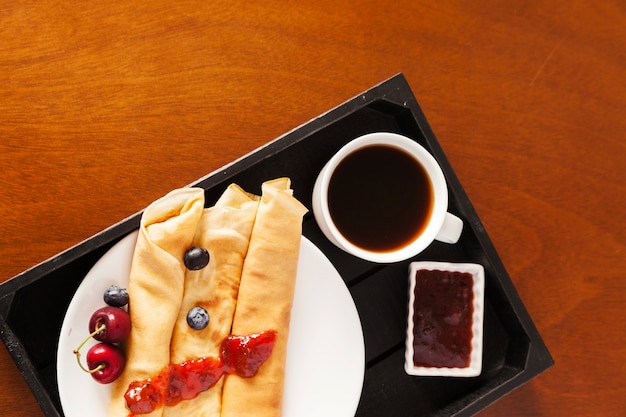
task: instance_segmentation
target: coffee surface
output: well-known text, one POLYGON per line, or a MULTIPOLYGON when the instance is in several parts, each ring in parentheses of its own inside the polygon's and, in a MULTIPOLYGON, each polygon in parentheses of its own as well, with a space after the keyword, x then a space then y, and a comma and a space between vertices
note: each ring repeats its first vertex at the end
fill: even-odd
POLYGON ((410 155, 402 150, 387 145, 372 145, 355 151, 347 156, 336 168, 329 183, 328 200, 330 214, 334 223, 345 238, 355 245, 369 251, 384 252, 396 250, 410 243, 426 228, 432 211, 433 201, 433 191, 428 175, 422 166, 410 155))

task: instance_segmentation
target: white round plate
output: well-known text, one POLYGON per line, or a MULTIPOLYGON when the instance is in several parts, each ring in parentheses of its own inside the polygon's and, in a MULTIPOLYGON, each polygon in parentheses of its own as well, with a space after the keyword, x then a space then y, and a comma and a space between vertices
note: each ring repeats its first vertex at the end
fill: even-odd
MULTIPOLYGON (((360 320, 353 300, 340 275, 321 251, 303 236, 301 246, 289 337, 283 410, 283 417, 354 417, 362 390, 365 367, 365 348, 360 320)), ((97 308, 105 305, 102 299, 103 292, 111 285, 127 287, 131 262, 137 236, 135 231, 124 238, 110 249, 91 269, 77 290, 69 306, 61 328, 57 356, 57 377, 61 403, 65 417, 106 417, 112 386, 99 384, 79 368, 73 351, 88 334, 88 322, 91 315, 97 308)), ((89 347, 96 343, 92 340, 83 347, 83 359, 89 347)))

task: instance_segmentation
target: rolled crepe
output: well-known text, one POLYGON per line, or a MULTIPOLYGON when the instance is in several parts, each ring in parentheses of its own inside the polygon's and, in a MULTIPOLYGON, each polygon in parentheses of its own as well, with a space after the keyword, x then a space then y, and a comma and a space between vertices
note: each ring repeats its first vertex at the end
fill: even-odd
MULTIPOLYGON (((210 262, 205 268, 195 271, 187 271, 183 300, 171 341, 171 363, 178 363, 191 359, 206 357, 219 357, 219 351, 222 340, 230 334, 244 259, 246 255, 258 205, 258 197, 246 193, 239 187, 233 184, 229 186, 213 207, 204 209, 193 244, 207 249, 210 255, 210 262), (206 328, 199 330, 192 329, 187 323, 187 315, 190 309, 197 306, 204 308, 209 313, 209 322, 206 328)), ((219 417, 221 410, 222 378, 212 388, 201 393, 195 398, 164 409, 163 417, 219 417)))
POLYGON ((288 177, 266 182, 262 186, 262 195, 243 268, 231 334, 246 335, 274 329, 278 335, 271 355, 253 378, 244 378, 234 375, 226 375, 222 396, 222 410, 221 417, 238 417, 254 415, 256 417, 276 417, 281 415, 289 325, 295 285, 302 228, 302 217, 307 211, 305 207, 293 197, 288 177))
MULTIPOLYGON (((155 375, 170 363, 170 342, 174 325, 179 314, 184 291, 185 269, 183 258, 185 252, 192 243, 204 206, 204 191, 199 188, 182 188, 171 192, 146 208, 142 216, 136 245, 131 266, 128 289, 130 299, 129 310, 132 328, 126 347, 127 362, 123 373, 112 385, 112 395, 109 410, 109 417, 126 417, 130 414, 125 402, 124 395, 131 382, 148 378, 155 375)), ((154 412, 144 415, 150 417, 160 417, 164 409, 158 407, 154 412)))

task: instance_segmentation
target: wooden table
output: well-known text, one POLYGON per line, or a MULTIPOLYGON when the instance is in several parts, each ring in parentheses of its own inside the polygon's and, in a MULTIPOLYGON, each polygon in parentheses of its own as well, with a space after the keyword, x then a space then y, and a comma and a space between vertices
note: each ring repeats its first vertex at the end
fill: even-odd
MULTIPOLYGON (((622 416, 626 407, 626 332, 624 324, 626 253, 626 8, 621 0, 598 2, 448 2, 441 5, 423 1, 297 2, 240 1, 42 2, 0 1, 0 277, 3 281, 131 215, 173 188, 181 187, 268 142, 398 72, 403 72, 490 236, 557 365, 482 412, 480 416, 622 416)), ((0 348, 0 401, 4 417, 43 415, 4 346, 0 348)))

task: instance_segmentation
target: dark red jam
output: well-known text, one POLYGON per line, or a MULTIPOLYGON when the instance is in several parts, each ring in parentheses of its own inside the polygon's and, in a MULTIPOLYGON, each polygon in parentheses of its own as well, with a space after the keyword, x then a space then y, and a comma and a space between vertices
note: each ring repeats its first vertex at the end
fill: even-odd
POLYGON ((195 398, 198 394, 211 388, 224 374, 235 374, 241 377, 254 377, 261 366, 270 356, 275 345, 276 331, 266 331, 261 333, 245 336, 235 336, 231 335, 225 338, 221 346, 219 358, 209 357, 194 359, 177 364, 171 364, 157 375, 142 381, 135 381, 130 384, 125 396, 127 406, 133 415, 150 413, 161 406, 173 406, 184 400, 195 398))
POLYGON ((462 272, 433 270, 420 270, 416 272, 413 329, 413 343, 414 355, 413 359, 415 366, 448 368, 453 367, 465 368, 469 366, 471 350, 473 306, 473 278, 471 274, 462 272))

